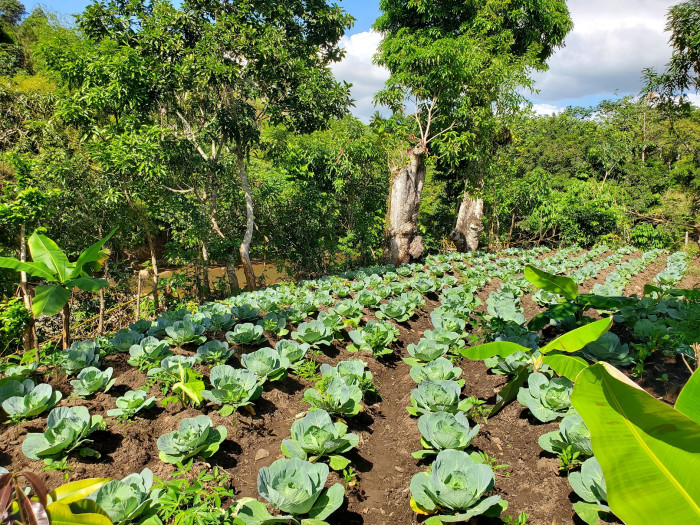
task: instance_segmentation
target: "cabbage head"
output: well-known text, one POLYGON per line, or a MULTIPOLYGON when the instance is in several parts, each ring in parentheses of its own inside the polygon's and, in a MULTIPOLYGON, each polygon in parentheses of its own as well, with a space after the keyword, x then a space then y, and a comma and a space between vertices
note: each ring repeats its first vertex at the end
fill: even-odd
POLYGON ((417 383, 427 380, 440 381, 444 380, 457 381, 460 387, 464 387, 465 381, 459 379, 462 374, 462 369, 458 367, 453 366, 449 359, 443 357, 439 357, 423 365, 418 365, 412 366, 409 372, 412 379, 417 383))
POLYGON ((214 429, 210 417, 203 415, 192 418, 186 418, 182 420, 177 431, 164 434, 157 439, 157 446, 159 450, 159 456, 162 461, 168 463, 182 463, 191 457, 196 456, 207 459, 217 452, 221 444, 227 436, 227 430, 223 425, 214 429))
POLYGON ((565 378, 554 378, 550 380, 544 373, 536 372, 528 376, 528 386, 520 388, 517 397, 518 402, 529 409, 535 418, 542 422, 550 422, 566 415, 573 410, 571 404, 570 397, 573 387, 572 382, 565 378))
POLYGON ((435 412, 423 415, 419 418, 418 425, 421 436, 421 443, 424 449, 413 453, 413 457, 418 459, 436 454, 445 449, 463 450, 467 448, 478 433, 480 426, 475 424, 471 429, 467 417, 462 413, 451 414, 447 412, 435 412))
MULTIPOLYGON (((2 408, 9 417, 10 421, 16 423, 33 417, 53 408, 62 397, 61 391, 53 391, 51 386, 47 384, 40 384, 35 386, 31 380, 26 380, 17 392, 19 395, 9 397, 2 401, 2 408), (24 388, 31 386, 31 388, 26 389, 24 388)), ((20 383, 11 380, 10 383, 20 383)))
POLYGON ((454 381, 434 381, 428 380, 420 382, 417 388, 411 391, 411 407, 406 408, 410 414, 416 416, 427 413, 436 412, 448 412, 453 414, 459 412, 467 412, 473 405, 472 399, 459 400, 461 389, 460 385, 454 381))
POLYGON ((583 420, 577 413, 573 413, 564 417, 560 423, 557 431, 550 432, 542 435, 538 440, 540 447, 551 454, 560 455, 567 447, 571 446, 573 452, 578 452, 582 455, 587 456, 592 456, 591 435, 583 420))
POLYGON ((238 408, 252 405, 254 401, 261 396, 263 389, 258 380, 258 376, 252 371, 245 369, 235 369, 228 365, 220 365, 212 368, 210 374, 210 382, 214 389, 201 391, 202 397, 221 407, 219 413, 223 416, 227 416, 235 412, 238 408))
POLYGON ((341 470, 349 466, 350 460, 341 455, 357 446, 359 439, 358 434, 348 433, 348 426, 341 422, 333 423, 330 415, 324 410, 315 410, 308 413, 301 419, 294 422, 291 429, 291 438, 282 441, 281 450, 288 458, 297 458, 314 463, 328 457, 330 467, 334 470, 341 470))
POLYGON ((286 376, 288 368, 291 366, 290 362, 279 354, 275 349, 267 347, 241 356, 241 362, 242 366, 254 373, 258 378, 260 385, 266 381, 276 381, 282 379, 286 376))
POLYGON ((493 490, 495 482, 495 478, 492 468, 488 465, 477 463, 466 452, 447 449, 439 453, 428 472, 414 475, 411 481, 412 507, 425 513, 438 513, 423 523, 431 525, 437 525, 444 522, 465 522, 476 516, 482 515, 490 517, 498 517, 508 504, 497 495, 484 498, 485 494, 493 490))

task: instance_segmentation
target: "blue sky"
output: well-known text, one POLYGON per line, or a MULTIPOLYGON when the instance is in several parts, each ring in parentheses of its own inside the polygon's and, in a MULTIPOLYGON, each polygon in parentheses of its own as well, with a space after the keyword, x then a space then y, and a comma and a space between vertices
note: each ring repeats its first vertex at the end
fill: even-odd
MULTIPOLYGON (((664 32, 667 9, 680 0, 567 0, 575 28, 567 37, 564 48, 558 50, 549 62, 549 71, 534 75, 538 92, 528 95, 538 113, 547 113, 559 110, 571 105, 587 106, 597 104, 600 100, 638 93, 641 88, 641 70, 647 67, 662 68, 669 58, 668 34, 664 32)), ((346 59, 333 67, 336 77, 353 84, 354 114, 366 122, 375 110, 372 102, 373 96, 383 85, 389 73, 371 64, 380 37, 369 29, 379 14, 378 0, 339 0, 340 5, 357 19, 355 25, 343 39, 342 44, 346 49, 346 59)), ((87 0, 25 0, 28 10, 39 4, 64 15, 79 12, 91 2, 87 0)), ((700 99, 697 95, 693 99, 697 105, 700 99)))

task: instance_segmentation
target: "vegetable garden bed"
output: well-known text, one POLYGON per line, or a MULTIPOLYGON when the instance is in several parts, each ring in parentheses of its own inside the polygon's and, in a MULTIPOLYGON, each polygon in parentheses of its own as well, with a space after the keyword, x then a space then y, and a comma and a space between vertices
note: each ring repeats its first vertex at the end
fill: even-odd
MULTIPOLYGON (((174 355, 193 357, 203 340, 229 342, 235 354, 226 362, 235 369, 242 368, 241 357, 292 337, 302 321, 311 321, 337 303, 364 293, 376 293, 375 304, 362 310, 359 328, 373 322, 392 323, 398 337, 387 345, 386 355, 348 351, 363 344, 349 323, 335 334, 330 345, 317 344, 320 351, 306 354, 319 364, 331 365, 358 358, 365 362, 379 396, 367 392, 359 413, 334 418, 346 423, 348 432, 358 435, 357 446, 343 455, 350 460, 349 467, 330 472, 327 487, 338 482, 346 489, 343 503, 326 521, 336 524, 405 524, 421 522, 410 506, 412 477, 425 471, 436 456, 415 459, 411 454, 422 449, 417 420, 407 412, 416 383, 410 374, 408 345, 417 345, 436 329, 435 322, 444 319, 444 305, 461 297, 466 308, 466 327, 453 347, 470 346, 493 336, 503 318, 520 314, 528 321, 546 309, 533 301, 533 288, 521 278, 526 262, 559 268, 565 273, 610 256, 613 250, 603 250, 588 258, 577 248, 561 255, 514 251, 494 256, 437 257, 394 273, 383 269, 303 284, 292 288, 237 296, 226 304, 226 309, 250 305, 261 312, 238 311, 237 326, 261 319, 266 312, 295 306, 298 323, 281 323, 274 329, 279 335, 266 331, 260 344, 237 343, 236 328, 204 330, 201 335, 184 334, 197 342, 168 345, 174 355), (406 321, 395 322, 378 311, 400 316, 401 309, 378 308, 394 296, 418 290, 420 294, 405 299, 421 302, 406 321), (498 298, 512 292, 517 309, 500 314, 498 298), (450 300, 447 290, 461 288, 450 300), (565 261, 575 259, 577 264, 567 269, 565 261)), ((191 466, 177 476, 194 483, 199 475, 205 487, 224 486, 232 492, 222 494, 221 507, 226 508, 246 496, 264 501, 258 493, 258 471, 282 457, 281 442, 290 438, 290 427, 310 410, 304 393, 318 385, 303 369, 291 367, 285 379, 264 382, 261 396, 234 414, 222 416, 217 405, 204 399, 198 407, 168 399, 173 394, 142 370, 129 363, 129 352, 114 352, 114 340, 97 342, 107 353, 96 365, 100 370, 113 369, 114 386, 84 399, 74 394, 76 374, 68 376, 60 366, 41 366, 32 377, 38 383, 45 382, 62 394, 58 407, 86 407, 90 415, 102 415, 106 424, 89 437, 100 457, 75 457, 69 461, 67 470, 42 470, 44 462, 27 458, 22 450, 27 434, 46 431, 48 411, 19 424, 7 424, 0 428, 0 466, 12 471, 28 470, 37 473, 51 488, 69 480, 97 477, 121 478, 148 468, 159 479, 170 481, 179 468, 159 458, 158 438, 177 429, 182 419, 207 415, 215 428, 223 425, 226 436, 215 453, 206 459, 195 457, 191 466), (141 388, 158 402, 124 423, 108 416, 118 397, 141 388), (219 478, 201 478, 214 472, 219 478)), ((573 501, 577 500, 557 457, 542 451, 537 438, 559 428, 559 420, 541 424, 516 401, 486 421, 477 404, 471 411, 471 423, 481 425, 469 449, 478 452, 495 470, 494 494, 509 503, 502 517, 527 513, 530 523, 574 523, 573 501)), ((679 359, 657 353, 648 358, 643 377, 637 381, 656 396, 671 404, 690 375, 679 359)), ((492 374, 483 362, 454 357, 453 364, 462 369, 463 388, 460 399, 474 398, 492 406, 496 401, 496 393, 507 381, 507 376, 492 374)), ((626 293, 637 293, 666 267, 666 256, 654 253, 634 265, 634 272, 622 285, 626 293)), ((582 281, 579 289, 589 292, 620 266, 642 258, 642 254, 628 250, 617 263, 582 281)), ((636 336, 622 323, 612 329, 623 342, 633 342, 636 336)), ((210 390, 211 365, 197 364, 193 368, 204 376, 202 380, 210 390)), ((131 337, 142 338, 125 332, 115 338, 128 349, 131 337)), ((161 325, 142 324, 143 332, 171 325, 177 315, 161 325)), ((561 333, 551 326, 545 329, 544 342, 561 333)), ((500 523, 500 519, 479 517, 477 523, 500 523)), ((204 323, 201 316, 190 321, 204 323)))

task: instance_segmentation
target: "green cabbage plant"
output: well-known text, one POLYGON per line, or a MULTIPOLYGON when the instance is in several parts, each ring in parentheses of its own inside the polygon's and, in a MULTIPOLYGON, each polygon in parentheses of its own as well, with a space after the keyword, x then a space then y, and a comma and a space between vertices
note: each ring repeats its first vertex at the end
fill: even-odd
POLYGON ((259 309, 247 304, 242 305, 233 307, 231 310, 231 313, 234 318, 240 321, 257 321, 259 316, 259 309))
POLYGON ((70 348, 63 350, 60 354, 59 361, 60 365, 67 374, 72 375, 86 367, 99 365, 100 356, 99 350, 94 342, 90 341, 73 342, 70 348))
POLYGON ((409 372, 411 378, 417 383, 427 380, 440 381, 444 380, 455 381, 463 388, 466 381, 460 378, 462 374, 462 369, 454 366, 446 357, 439 357, 423 365, 416 365, 412 366, 409 372))
POLYGON ((220 406, 219 413, 223 416, 228 416, 235 412, 238 408, 252 405, 254 401, 261 396, 263 389, 259 383, 258 376, 250 370, 242 369, 236 369, 227 365, 220 365, 212 368, 210 375, 210 380, 213 390, 205 390, 200 393, 203 397, 216 405, 220 406))
POLYGON ((327 457, 332 470, 341 470, 347 467, 351 461, 341 455, 357 446, 359 442, 359 435, 347 432, 348 428, 346 424, 339 422, 333 423, 330 415, 324 410, 313 410, 301 419, 294 422, 291 428, 291 439, 282 440, 281 451, 289 458, 296 458, 314 463, 327 457))
POLYGON ((275 349, 282 358, 288 360, 292 367, 293 368, 304 358, 310 347, 308 344, 299 342, 292 340, 284 339, 277 342, 275 349))
POLYGON ((78 374, 77 379, 70 382, 73 387, 75 394, 81 397, 88 397, 100 390, 107 392, 114 384, 117 379, 112 379, 113 369, 110 367, 102 371, 95 367, 86 367, 78 374))
POLYGON ((421 442, 423 450, 412 453, 413 457, 418 459, 434 455, 445 449, 464 450, 469 446, 478 433, 480 426, 475 424, 471 429, 467 418, 461 411, 454 414, 446 412, 435 412, 422 415, 419 419, 418 426, 421 436, 421 442))
POLYGON ((590 361, 596 362, 599 361, 604 361, 618 367, 630 365, 633 361, 633 357, 630 353, 628 344, 621 344, 619 337, 615 334, 611 332, 607 332, 594 342, 588 344, 580 351, 581 355, 590 361))
POLYGON ((124 329, 117 332, 113 338, 109 339, 110 345, 120 352, 124 352, 129 351, 132 346, 137 344, 145 337, 142 333, 130 330, 131 329, 124 329))
POLYGON ((363 316, 362 305, 355 301, 351 300, 345 300, 336 304, 333 308, 329 309, 329 313, 336 313, 344 318, 344 322, 348 327, 357 328, 363 316))
POLYGON ((150 368, 172 354, 166 341, 161 341, 154 337, 148 336, 135 345, 131 346, 129 350, 130 357, 128 363, 142 370, 150 368))
POLYGON ((140 411, 151 408, 155 405, 156 397, 147 398, 147 393, 141 389, 134 391, 128 391, 122 396, 116 399, 116 409, 111 409, 107 411, 107 416, 111 417, 115 417, 123 421, 131 419, 140 411))
POLYGON ((322 322, 327 328, 329 328, 334 335, 339 334, 344 329, 346 324, 345 321, 341 315, 335 312, 329 311, 325 312, 320 312, 318 315, 317 320, 322 322))
POLYGON ((320 320, 313 320, 313 321, 302 323, 298 326, 297 331, 292 332, 291 337, 295 340, 309 345, 313 348, 317 349, 321 346, 327 346, 332 344, 333 340, 333 331, 320 320))
POLYGON ((597 525, 601 519, 606 520, 611 516, 611 511, 607 501, 607 491, 605 479, 600 465, 598 461, 594 456, 583 462, 580 472, 573 472, 569 474, 568 480, 576 495, 580 497, 583 501, 575 502, 573 506, 576 513, 584 522, 590 525, 597 525))
POLYGON ((349 385, 340 377, 323 377, 316 383, 315 388, 309 388, 304 393, 303 399, 312 406, 312 409, 322 409, 331 414, 335 414, 343 416, 353 416, 359 413, 361 409, 362 392, 358 386, 353 384, 349 385))
POLYGON ((191 457, 196 456, 207 459, 217 452, 221 444, 227 436, 227 429, 223 426, 213 428, 211 419, 207 416, 201 415, 194 418, 186 418, 182 420, 177 431, 167 433, 159 437, 157 441, 157 446, 159 450, 159 456, 162 461, 168 463, 182 463, 191 457))
POLYGON ((22 421, 33 417, 53 408, 62 397, 61 391, 54 391, 50 385, 46 384, 40 384, 35 386, 31 380, 27 380, 22 384, 12 381, 22 386, 15 391, 18 395, 10 396, 2 401, 2 407, 5 412, 13 423, 18 423, 22 421))
POLYGON ((416 512, 432 515, 423 524, 428 525, 439 525, 446 522, 466 522, 476 516, 498 517, 507 507, 507 503, 497 495, 484 498, 484 495, 492 491, 495 484, 495 478, 492 468, 488 465, 477 463, 466 452, 447 449, 439 453, 428 472, 414 475, 409 486, 412 496, 411 506, 416 512))
POLYGON ((325 490, 325 484, 329 474, 329 467, 323 463, 312 463, 295 458, 291 459, 277 459, 270 467, 261 467, 258 476, 258 493, 284 514, 277 516, 270 515, 264 504, 252 499, 246 499, 239 501, 234 510, 234 525, 244 525, 282 523, 288 522, 297 525, 327 525, 326 519, 343 504, 345 488, 339 482, 325 490), (305 520, 302 516, 309 516, 305 520))
POLYGON ((275 381, 283 379, 287 374, 287 370, 291 365, 287 359, 282 357, 275 349, 267 347, 241 356, 241 362, 242 366, 254 373, 258 378, 260 385, 266 381, 275 381))
POLYGON ((230 349, 228 343, 215 340, 212 340, 198 347, 195 356, 195 360, 200 363, 208 364, 212 365, 225 364, 235 352, 235 349, 230 349))
POLYGON ((538 439, 538 443, 543 450, 555 455, 560 455, 570 446, 572 451, 585 456, 592 456, 591 435, 589 430, 580 416, 576 412, 564 417, 560 423, 558 430, 544 434, 538 439))
POLYGON ((125 525, 133 523, 155 513, 155 505, 150 494, 153 483, 153 472, 146 467, 140 474, 131 474, 120 480, 110 480, 89 497, 106 513, 114 525, 125 525))
POLYGON ((196 361, 193 356, 172 355, 161 360, 160 366, 149 369, 146 376, 158 380, 162 385, 163 392, 166 392, 174 384, 181 380, 181 369, 186 368, 192 369, 196 361))
POLYGON ((370 352, 377 358, 393 354, 393 352, 389 346, 396 341, 399 334, 397 329, 391 322, 385 321, 369 321, 365 327, 357 330, 353 330, 348 334, 354 343, 348 345, 347 350, 351 352, 363 351, 370 352))
POLYGON ((423 338, 416 344, 411 343, 407 347, 407 351, 413 357, 402 359, 411 366, 421 365, 435 360, 446 355, 450 348, 448 344, 439 343, 431 339, 423 338))
POLYGON ((257 322, 257 325, 261 326, 265 332, 272 333, 281 337, 288 334, 289 330, 286 328, 287 324, 287 318, 281 313, 270 312, 262 319, 257 322))
POLYGON ((517 397, 518 402, 527 407, 535 418, 543 423, 553 421, 568 414, 572 409, 570 398, 573 388, 572 382, 565 378, 554 378, 550 380, 544 373, 534 372, 528 378, 528 386, 520 388, 517 397))
POLYGON ((379 319, 392 319, 400 323, 408 321, 414 314, 414 309, 411 304, 398 298, 389 302, 389 303, 380 305, 380 309, 376 313, 376 317, 379 319))
POLYGON ((16 379, 3 378, 0 382, 0 404, 12 397, 23 397, 31 392, 35 388, 35 384, 33 380, 29 379, 20 380, 16 379))
POLYGON ((469 398, 460 401, 461 386, 455 381, 435 381, 427 380, 418 384, 417 388, 411 391, 411 407, 407 407, 407 411, 414 416, 418 416, 422 414, 434 412, 448 412, 453 414, 459 412, 467 412, 473 405, 473 400, 469 398))
POLYGON ((34 460, 43 460, 49 465, 75 452, 84 457, 88 456, 100 458, 100 453, 86 446, 93 442, 87 438, 101 425, 103 418, 97 415, 91 417, 87 408, 82 406, 75 407, 59 407, 52 409, 48 416, 47 423, 47 430, 43 433, 28 433, 22 445, 22 450, 25 456, 34 460))
POLYGON ((233 330, 226 333, 225 336, 227 341, 233 344, 256 345, 265 341, 264 332, 263 327, 250 323, 243 323, 235 326, 233 330))
POLYGON ((365 369, 366 364, 357 358, 338 362, 335 367, 327 364, 321 364, 320 370, 322 377, 340 377, 348 386, 357 385, 363 394, 371 393, 378 394, 377 390, 372 381, 373 377, 371 372, 365 369))
POLYGON ((185 320, 174 322, 172 325, 165 328, 165 332, 167 335, 166 339, 170 345, 181 347, 186 344, 202 344, 207 340, 206 336, 202 335, 206 330, 206 326, 190 321, 185 320))

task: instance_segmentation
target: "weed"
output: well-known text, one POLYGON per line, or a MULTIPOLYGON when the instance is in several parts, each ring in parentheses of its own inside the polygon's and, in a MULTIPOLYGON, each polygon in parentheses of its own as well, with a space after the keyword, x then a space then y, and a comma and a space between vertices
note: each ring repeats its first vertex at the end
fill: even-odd
POLYGON ((342 477, 349 487, 356 485, 357 481, 357 477, 358 473, 354 469, 352 466, 342 470, 342 477))
POLYGON ((305 379, 309 381, 318 381, 321 376, 319 370, 320 365, 315 360, 311 359, 304 359, 297 363, 294 367, 295 372, 298 377, 305 379))
POLYGON ((568 445, 558 456, 559 457, 560 471, 564 471, 568 472, 579 466, 581 463, 579 459, 580 452, 574 451, 572 446, 568 445))
POLYGON ((503 518, 504 525, 526 525, 530 516, 527 513, 523 511, 516 517, 509 515, 503 518))

